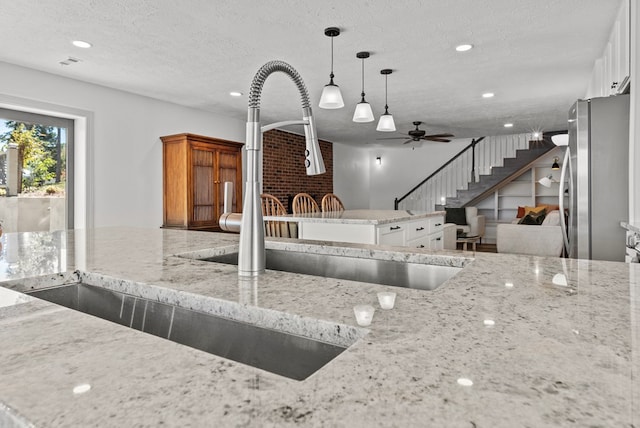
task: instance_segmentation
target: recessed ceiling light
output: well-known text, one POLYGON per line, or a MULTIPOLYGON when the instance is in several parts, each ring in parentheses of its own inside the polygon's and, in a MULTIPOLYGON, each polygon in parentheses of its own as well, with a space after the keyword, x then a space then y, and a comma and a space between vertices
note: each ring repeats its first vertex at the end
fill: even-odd
POLYGON ((494 97, 495 94, 490 92, 486 92, 488 93, 483 93, 482 96, 484 98, 490 98, 494 97))
POLYGON ((236 91, 232 91, 228 94, 231 96, 235 97, 239 97, 243 95, 241 92, 236 91))
POLYGON ((473 47, 473 45, 469 44, 462 44, 455 47, 456 51, 461 52, 463 52, 471 50, 473 47))
POLYGON ((73 393, 76 394, 81 394, 87 392, 91 389, 91 385, 89 384, 82 384, 75 386, 73 389, 73 393))
POLYGON ((88 42, 79 40, 76 40, 72 42, 73 45, 80 48, 91 48, 92 46, 92 44, 88 42))
POLYGON ((505 123, 504 126, 506 128, 510 128, 514 126, 513 123, 505 123))
POLYGON ((473 381, 471 379, 465 378, 459 378, 458 380, 457 378, 457 383, 462 386, 471 386, 473 385, 473 381))

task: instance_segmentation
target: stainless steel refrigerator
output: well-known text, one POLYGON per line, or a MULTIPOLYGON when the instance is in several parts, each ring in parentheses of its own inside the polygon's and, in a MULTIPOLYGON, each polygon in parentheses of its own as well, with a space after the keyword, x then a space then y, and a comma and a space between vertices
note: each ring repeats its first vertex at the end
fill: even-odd
MULTIPOLYGON (((568 190, 569 194, 569 212, 567 232, 565 243, 569 257, 573 258, 618 261, 625 261, 625 232, 619 222, 628 220, 629 106, 629 95, 618 95, 577 101, 569 110, 569 127, 568 148, 565 153, 560 182, 568 184, 568 189, 564 186, 560 186, 561 195, 568 190)), ((565 197, 560 197, 561 203, 565 197)))

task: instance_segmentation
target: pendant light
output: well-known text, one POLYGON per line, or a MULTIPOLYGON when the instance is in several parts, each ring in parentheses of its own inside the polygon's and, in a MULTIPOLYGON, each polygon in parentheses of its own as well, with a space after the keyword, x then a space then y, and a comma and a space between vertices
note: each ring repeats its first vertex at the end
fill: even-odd
POLYGON ((325 109, 338 109, 344 107, 344 103, 339 86, 334 84, 333 77, 334 79, 333 66, 333 38, 338 36, 340 32, 339 28, 335 27, 329 27, 324 30, 325 35, 331 38, 331 65, 330 80, 329 84, 325 85, 319 103, 319 107, 325 109))
POLYGON ((387 83, 388 75, 392 73, 392 69, 384 69, 379 72, 385 76, 385 111, 383 115, 381 115, 376 129, 377 131, 386 132, 392 132, 396 131, 395 122, 394 124, 393 116, 388 112, 387 97, 387 83))
POLYGON ((358 52, 356 56, 362 60, 362 86, 361 101, 357 105, 354 113, 353 120, 355 122, 370 122, 374 121, 374 118, 370 104, 365 100, 364 83, 364 60, 370 56, 370 52, 358 52))

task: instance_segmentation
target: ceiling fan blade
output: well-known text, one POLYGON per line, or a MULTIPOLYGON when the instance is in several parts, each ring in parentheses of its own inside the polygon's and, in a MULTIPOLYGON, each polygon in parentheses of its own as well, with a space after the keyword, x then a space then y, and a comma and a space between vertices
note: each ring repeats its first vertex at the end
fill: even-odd
POLYGON ((413 142, 414 140, 412 139, 410 139, 406 141, 402 144, 407 144, 413 142))
POLYGON ((446 143, 451 141, 451 140, 443 138, 429 137, 423 137, 424 140, 432 141, 437 142, 442 142, 446 143))
POLYGON ((408 137, 389 137, 387 138, 378 138, 375 140, 394 140, 401 139, 405 139, 408 137))
POLYGON ((454 137, 454 135, 449 133, 441 133, 443 134, 438 134, 426 135, 425 138, 431 137, 442 138, 454 137))

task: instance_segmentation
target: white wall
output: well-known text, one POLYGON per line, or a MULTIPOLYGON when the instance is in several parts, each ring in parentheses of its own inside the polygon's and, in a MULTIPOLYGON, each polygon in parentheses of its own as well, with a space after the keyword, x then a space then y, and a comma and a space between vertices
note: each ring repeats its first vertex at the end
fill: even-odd
POLYGON ((374 209, 394 209, 394 198, 400 198, 463 149, 470 143, 470 139, 460 139, 445 143, 423 142, 421 147, 412 148, 410 144, 389 148, 370 148, 370 157, 374 162, 376 157, 381 156, 382 165, 372 165, 371 178, 370 207, 374 209))
POLYGON ((207 112, 70 79, 6 63, 0 62, 0 96, 7 96, 22 100, 26 109, 46 103, 61 106, 61 111, 71 108, 90 112, 89 136, 88 140, 93 154, 93 166, 89 165, 86 178, 77 176, 76 180, 86 179, 94 188, 86 190, 93 201, 93 223, 96 227, 121 225, 132 226, 159 227, 162 223, 162 148, 159 136, 187 132, 243 142, 245 138, 245 121, 213 115, 207 112))
POLYGON ((369 208, 370 177, 370 168, 372 164, 367 148, 355 147, 343 144, 333 143, 333 167, 334 193, 340 197, 346 209, 365 209, 369 208))
POLYGON ((394 199, 402 196, 463 149, 470 143, 470 139, 459 139, 446 143, 424 142, 421 146, 413 149, 411 145, 405 145, 381 148, 373 147, 356 148, 340 144, 334 144, 334 192, 339 195, 348 209, 366 208, 377 209, 394 209, 394 199), (381 157, 382 164, 377 166, 376 161, 377 156, 381 157))

